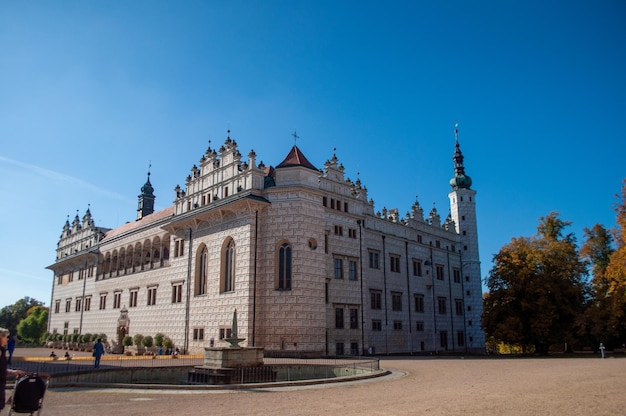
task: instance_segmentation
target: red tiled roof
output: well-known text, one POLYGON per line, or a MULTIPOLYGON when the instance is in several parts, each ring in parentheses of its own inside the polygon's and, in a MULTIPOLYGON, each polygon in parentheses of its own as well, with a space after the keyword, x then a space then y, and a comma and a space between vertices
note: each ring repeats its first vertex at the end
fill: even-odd
POLYGON ((174 205, 148 215, 137 221, 129 222, 121 226, 111 230, 106 233, 103 239, 104 240, 108 239, 113 237, 130 231, 160 220, 174 214, 174 205))
POLYGON ((289 153, 286 157, 276 168, 283 168, 287 167, 300 166, 308 168, 314 170, 318 170, 313 164, 308 161, 306 157, 302 153, 297 146, 293 146, 293 147, 289 153))

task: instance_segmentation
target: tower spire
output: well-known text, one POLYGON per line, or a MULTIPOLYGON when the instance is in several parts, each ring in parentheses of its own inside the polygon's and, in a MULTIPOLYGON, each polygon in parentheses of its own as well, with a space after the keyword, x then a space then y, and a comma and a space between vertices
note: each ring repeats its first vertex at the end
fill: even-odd
POLYGON ((459 122, 455 121, 455 151, 453 156, 454 168, 454 177, 450 181, 450 186, 455 190, 461 188, 470 189, 472 184, 471 178, 465 174, 465 170, 463 162, 464 158, 460 148, 458 137, 458 123, 459 122))
POLYGON ((147 180, 145 184, 141 187, 141 193, 138 197, 137 220, 141 219, 145 216, 154 213, 154 202, 155 200, 154 189, 151 184, 150 180, 151 170, 151 162, 150 160, 147 176, 147 180))

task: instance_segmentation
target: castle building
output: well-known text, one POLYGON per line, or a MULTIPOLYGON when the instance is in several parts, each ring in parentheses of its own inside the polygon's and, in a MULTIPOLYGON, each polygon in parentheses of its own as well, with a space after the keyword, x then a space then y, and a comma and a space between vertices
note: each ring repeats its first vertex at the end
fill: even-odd
POLYGON ((227 345, 222 340, 230 336, 233 312, 237 309, 239 338, 245 338, 242 346, 262 346, 269 352, 320 355, 343 355, 446 352, 484 352, 486 338, 481 328, 482 296, 475 200, 471 179, 466 173, 456 131, 454 176, 450 182, 450 215, 442 222, 434 207, 426 218, 417 200, 403 217, 396 208, 377 212, 361 181, 345 178, 343 166, 334 154, 319 170, 295 145, 275 168, 258 163, 254 150, 244 160, 229 132, 225 142, 218 150, 208 148, 186 178, 184 189, 176 185, 173 206, 154 212, 154 191, 149 176, 139 195, 136 220, 113 229, 96 226, 89 208, 81 220, 66 221, 57 248, 56 261, 48 267, 54 272, 48 332, 67 334, 103 333, 118 352, 124 336, 165 334, 183 351, 198 353, 210 345, 227 345))

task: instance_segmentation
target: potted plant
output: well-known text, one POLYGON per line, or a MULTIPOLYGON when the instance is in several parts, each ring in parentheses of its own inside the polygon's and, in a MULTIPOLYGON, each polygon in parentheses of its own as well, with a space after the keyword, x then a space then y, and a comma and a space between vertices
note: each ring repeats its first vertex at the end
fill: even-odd
POLYGON ((142 344, 142 341, 144 337, 142 334, 135 334, 133 338, 133 342, 135 351, 135 355, 140 355, 144 353, 145 349, 142 344))
POLYGON ((146 336, 142 339, 141 343, 144 348, 145 346, 145 353, 153 353, 152 348, 154 344, 153 338, 150 336, 146 336))
POLYGON ((129 355, 133 354, 129 350, 133 342, 133 338, 127 335, 123 338, 122 343, 125 348, 125 355, 129 355))

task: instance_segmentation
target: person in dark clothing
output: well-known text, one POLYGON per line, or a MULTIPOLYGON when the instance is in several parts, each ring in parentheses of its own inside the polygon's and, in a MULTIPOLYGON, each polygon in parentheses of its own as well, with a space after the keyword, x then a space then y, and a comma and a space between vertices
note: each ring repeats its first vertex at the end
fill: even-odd
POLYGON ((8 350, 9 354, 8 361, 8 365, 11 365, 12 357, 15 349, 17 337, 15 336, 11 336, 8 340, 8 350))
POLYGON ((94 348, 93 355, 95 358, 94 368, 99 368, 100 366, 100 362, 101 356, 105 353, 104 349, 104 345, 102 343, 100 338, 99 337, 94 345, 94 348))
POLYGON ((6 384, 7 374, 15 375, 19 377, 25 375, 24 371, 8 369, 7 350, 8 352, 7 346, 9 339, 9 331, 4 328, 0 328, 0 411, 4 408, 6 401, 6 384))

